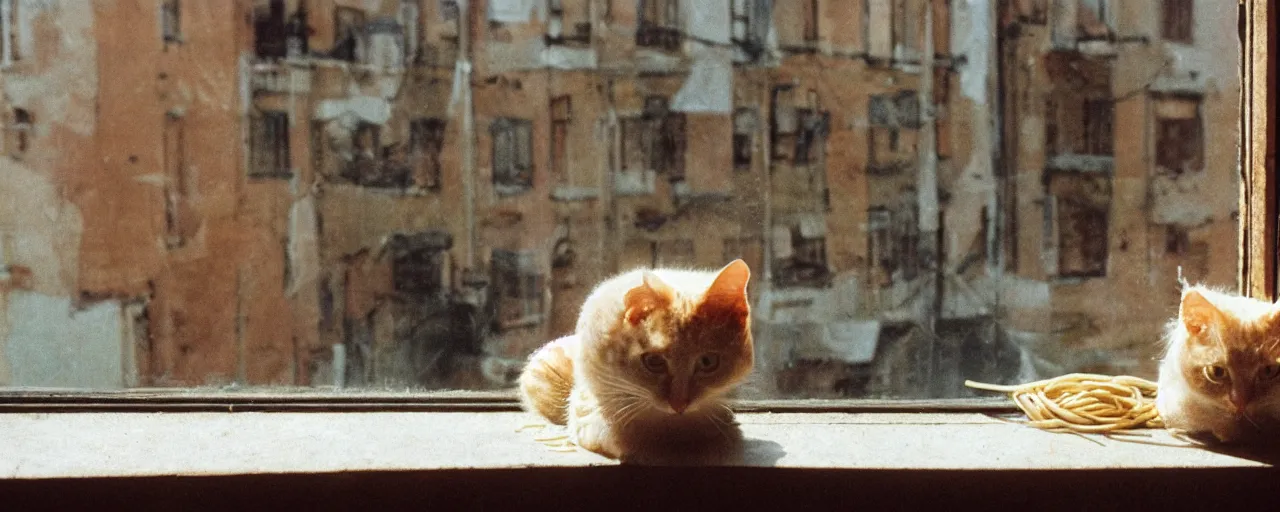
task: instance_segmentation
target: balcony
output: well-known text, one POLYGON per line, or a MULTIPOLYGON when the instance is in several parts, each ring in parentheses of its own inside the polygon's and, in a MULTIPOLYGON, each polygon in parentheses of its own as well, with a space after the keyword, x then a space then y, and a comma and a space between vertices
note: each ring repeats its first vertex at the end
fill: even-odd
POLYGON ((307 64, 297 61, 276 61, 272 62, 259 62, 251 65, 251 86, 254 91, 260 91, 293 94, 303 94, 311 92, 312 71, 307 64))

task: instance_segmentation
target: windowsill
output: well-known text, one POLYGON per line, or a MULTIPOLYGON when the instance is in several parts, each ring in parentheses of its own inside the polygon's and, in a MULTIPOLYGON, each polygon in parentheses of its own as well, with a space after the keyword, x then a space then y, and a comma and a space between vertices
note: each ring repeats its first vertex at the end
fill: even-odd
MULTIPOLYGON (((538 430, 516 430, 531 417, 515 412, 371 412, 367 413, 303 412, 179 413, 141 412, 133 413, 0 413, 0 429, 6 439, 0 454, 0 479, 30 479, 307 474, 349 472, 418 472, 422 471, 577 468, 617 465, 611 460, 586 452, 556 452, 537 443, 538 430)), ((1158 430, 1138 442, 1050 433, 972 412, 806 412, 750 413, 739 414, 748 443, 746 467, 886 471, 1023 470, 1077 470, 1264 469, 1272 467, 1267 458, 1235 455, 1187 446, 1158 430)))

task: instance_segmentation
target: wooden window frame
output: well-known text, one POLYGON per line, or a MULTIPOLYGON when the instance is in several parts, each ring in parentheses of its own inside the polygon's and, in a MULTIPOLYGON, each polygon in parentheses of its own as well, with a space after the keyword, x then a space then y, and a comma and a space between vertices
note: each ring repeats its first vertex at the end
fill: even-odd
POLYGON ((534 174, 536 172, 533 155, 534 126, 531 120, 512 117, 502 117, 494 120, 490 127, 492 182, 500 195, 507 196, 522 194, 533 189, 535 184, 534 174), (509 147, 511 161, 501 171, 498 166, 499 152, 503 150, 499 143, 499 136, 505 133, 511 138, 509 147), (525 155, 520 155, 520 137, 525 137, 525 155))
MULTIPOLYGON (((292 155, 292 142, 291 137, 292 123, 287 112, 276 110, 261 110, 251 115, 249 133, 249 160, 248 177, 255 179, 291 179, 294 174, 292 155), (258 169, 258 150, 255 150, 259 137, 259 131, 270 128, 278 130, 279 126, 269 128, 268 124, 279 121, 283 126, 283 136, 276 141, 282 140, 283 144, 273 144, 277 147, 269 150, 276 153, 275 158, 278 168, 266 170, 258 169)), ((260 151, 265 151, 269 148, 264 148, 260 151)), ((281 135, 277 132, 277 138, 281 135)), ((265 158, 269 155, 261 155, 265 158)))

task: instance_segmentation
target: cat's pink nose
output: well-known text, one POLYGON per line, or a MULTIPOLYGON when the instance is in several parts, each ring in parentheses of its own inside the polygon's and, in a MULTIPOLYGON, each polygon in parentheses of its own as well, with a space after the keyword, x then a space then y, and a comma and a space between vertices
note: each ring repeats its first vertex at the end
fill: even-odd
POLYGON ((670 399, 669 404, 676 414, 681 414, 688 408, 689 404, 687 400, 682 400, 670 399))

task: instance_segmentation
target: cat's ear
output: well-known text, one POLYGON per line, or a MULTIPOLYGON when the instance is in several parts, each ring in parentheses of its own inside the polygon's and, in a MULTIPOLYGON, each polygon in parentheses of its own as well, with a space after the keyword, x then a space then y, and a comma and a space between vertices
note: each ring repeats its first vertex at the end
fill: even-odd
POLYGON ((628 323, 632 325, 637 325, 650 315, 655 310, 666 307, 674 300, 675 292, 671 287, 655 274, 649 271, 645 271, 642 275, 642 284, 629 290, 624 297, 625 317, 628 323))
POLYGON ((714 309, 723 313, 729 313, 740 316, 749 316, 749 303, 747 293, 747 287, 750 277, 750 270, 747 264, 741 259, 737 259, 725 266, 718 274, 704 297, 702 306, 714 309))
POLYGON ((1193 289, 1185 292, 1182 298, 1180 309, 1180 319, 1186 329, 1193 337, 1197 337, 1205 333, 1211 326, 1220 323, 1222 312, 1198 291, 1193 289))

